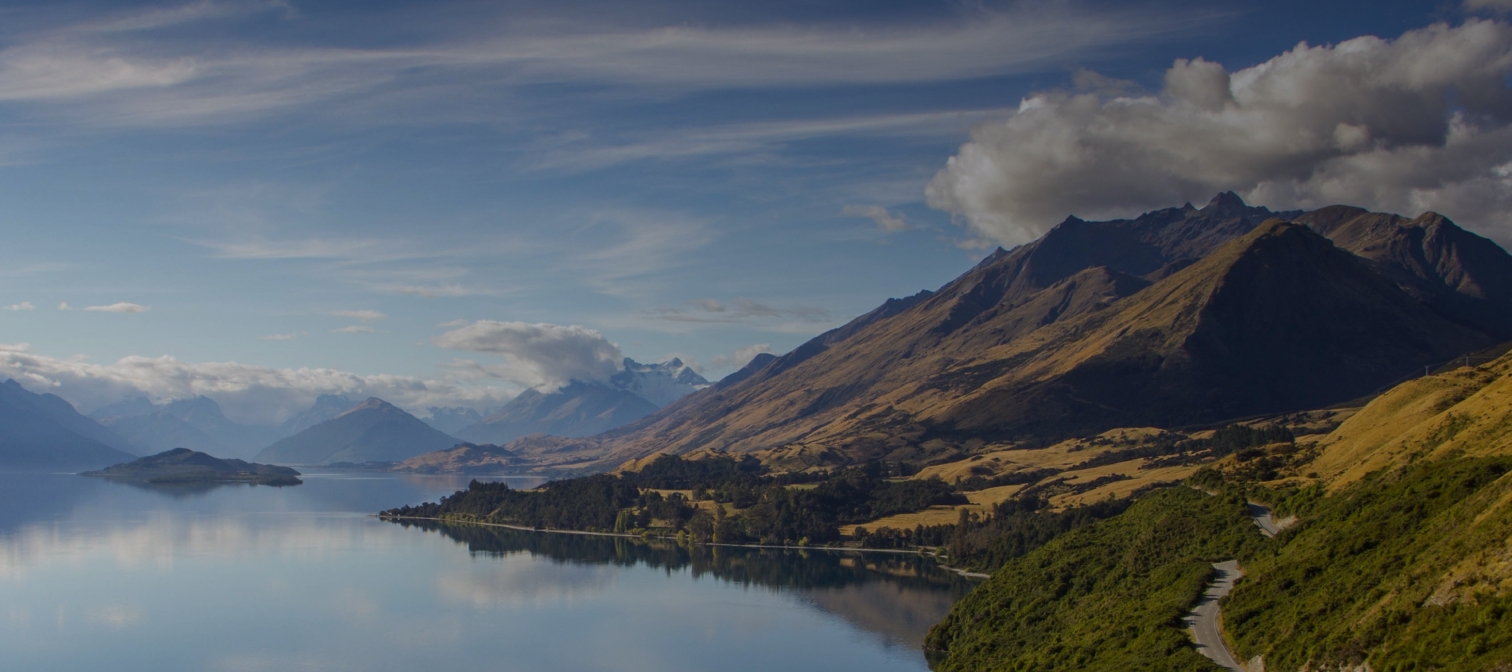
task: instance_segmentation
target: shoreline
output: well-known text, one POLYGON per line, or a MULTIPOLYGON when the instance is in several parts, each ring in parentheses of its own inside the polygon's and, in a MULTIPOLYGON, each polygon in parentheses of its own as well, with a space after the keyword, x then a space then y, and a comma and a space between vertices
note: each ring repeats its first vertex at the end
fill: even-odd
MULTIPOLYGON (((990 575, 973 572, 940 564, 936 555, 919 550, 839 547, 831 546, 804 546, 782 545, 744 544, 704 542, 696 545, 715 547, 795 550, 813 551, 886 553, 918 555, 935 561, 937 566, 967 578, 990 578, 990 575)), ((675 536, 664 535, 652 536, 621 533, 611 533, 538 528, 500 523, 489 523, 473 521, 452 521, 431 517, 399 516, 386 516, 378 514, 368 514, 381 520, 421 520, 454 525, 474 525, 488 527, 496 527, 520 531, 638 539, 675 539, 675 536)))

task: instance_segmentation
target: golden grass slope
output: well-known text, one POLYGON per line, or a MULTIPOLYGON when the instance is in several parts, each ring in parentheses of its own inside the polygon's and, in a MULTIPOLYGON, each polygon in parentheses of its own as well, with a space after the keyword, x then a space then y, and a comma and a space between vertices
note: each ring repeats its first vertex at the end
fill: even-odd
POLYGON ((1381 395, 1317 444, 1321 453, 1309 468, 1334 491, 1359 480, 1368 473, 1421 459, 1460 454, 1467 456, 1486 456, 1512 454, 1512 353, 1483 366, 1467 367, 1406 382, 1381 395))

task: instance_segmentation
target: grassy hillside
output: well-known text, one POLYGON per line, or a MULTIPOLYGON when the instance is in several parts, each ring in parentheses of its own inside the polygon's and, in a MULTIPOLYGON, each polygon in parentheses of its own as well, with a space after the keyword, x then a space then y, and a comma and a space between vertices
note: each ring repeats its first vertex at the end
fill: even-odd
POLYGON ((1248 574, 1224 606, 1225 625, 1245 658, 1263 654, 1268 670, 1298 670, 1309 663, 1331 669, 1368 662, 1373 670, 1489 670, 1512 660, 1512 573, 1507 572, 1512 528, 1512 457, 1434 460, 1377 473, 1335 495, 1323 495, 1318 488, 1295 494, 1293 511, 1305 522, 1294 532, 1284 534, 1280 544, 1243 558, 1248 574))
POLYGON ((1213 497, 1191 488, 1173 488, 1146 497, 1119 517, 1073 531, 1028 555, 1009 563, 964 600, 931 632, 927 645, 946 654, 935 668, 941 672, 988 670, 1037 671, 1217 670, 1195 650, 1181 628, 1180 619, 1196 601, 1212 573, 1211 563, 1231 557, 1234 552, 1264 544, 1247 516, 1244 500, 1236 495, 1213 497))
POLYGON ((1277 470, 1251 468, 1262 450, 1244 450, 1192 479, 1218 496, 1206 496, 1191 488, 1174 488, 1147 496, 1121 515, 1075 531, 1005 565, 932 631, 930 645, 945 652, 939 670, 1152 670, 1217 669, 1194 651, 1179 619, 1192 606, 1210 574, 1209 562, 1237 557, 1246 573, 1223 606, 1223 624, 1241 660, 1262 656, 1266 670, 1512 670, 1512 355, 1487 364, 1409 382, 1383 395, 1305 451, 1294 453, 1275 481, 1257 482, 1255 474, 1276 478, 1277 470), (1244 512, 1245 498, 1271 503, 1302 522, 1273 539, 1263 538, 1244 512))

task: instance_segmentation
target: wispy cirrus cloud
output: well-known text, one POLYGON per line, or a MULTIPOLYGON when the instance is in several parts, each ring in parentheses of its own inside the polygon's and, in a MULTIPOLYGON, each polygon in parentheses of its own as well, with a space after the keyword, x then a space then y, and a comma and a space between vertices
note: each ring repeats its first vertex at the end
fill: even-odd
POLYGON ((676 322, 703 323, 737 323, 763 319, 786 319, 813 324, 827 322, 834 318, 830 310, 818 307, 798 305, 783 307, 777 307, 739 296, 728 303, 712 299, 692 300, 678 306, 663 306, 652 309, 647 314, 654 319, 676 322))
MULTIPOLYGON (((1177 15, 1143 8, 1099 10, 1072 3, 1027 3, 1004 10, 965 10, 928 22, 827 25, 602 25, 544 17, 514 17, 503 33, 484 37, 435 25, 382 46, 340 46, 309 39, 266 39, 283 24, 262 22, 257 33, 195 30, 206 22, 254 19, 266 11, 288 11, 287 5, 250 3, 224 8, 218 3, 193 3, 121 14, 109 19, 64 24, 16 39, 0 52, 0 99, 63 106, 77 119, 108 125, 223 124, 316 105, 334 109, 360 100, 366 110, 385 104, 397 111, 446 96, 473 98, 543 84, 576 84, 607 87, 626 95, 666 96, 667 92, 929 82, 997 76, 1057 66, 1073 56, 1086 56, 1184 31, 1215 17, 1187 11, 1177 15)), ((300 35, 322 35, 318 18, 300 17, 284 24, 301 27, 300 35)), ((427 26, 426 16, 415 15, 410 23, 427 26)))
POLYGON ((554 139, 549 143, 541 143, 516 164, 523 169, 571 173, 601 169, 632 162, 654 160, 684 160, 694 158, 739 155, 749 156, 773 147, 816 138, 839 137, 925 137, 958 138, 977 124, 1005 115, 1009 109, 969 109, 927 112, 781 120, 645 131, 617 140, 589 138, 573 141, 554 139))
POLYGON ((128 314, 131 313, 140 313, 149 311, 151 307, 145 305, 127 302, 119 302, 105 305, 86 306, 83 310, 87 311, 128 314))
POLYGON ((304 259, 350 261, 370 263, 405 260, 432 255, 400 241, 353 238, 319 238, 274 240, 245 238, 236 240, 193 239, 186 242, 211 250, 213 257, 226 259, 271 260, 304 259))
POLYGON ((380 311, 367 309, 369 310, 339 310, 331 313, 332 316, 358 320, 366 322, 370 322, 384 319, 388 316, 380 311))

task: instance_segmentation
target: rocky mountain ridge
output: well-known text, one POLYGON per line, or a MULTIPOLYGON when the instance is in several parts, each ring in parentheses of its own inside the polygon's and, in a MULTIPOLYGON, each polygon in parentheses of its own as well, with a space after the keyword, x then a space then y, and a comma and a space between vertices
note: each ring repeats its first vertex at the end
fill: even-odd
POLYGON ((1346 208, 1280 213, 1247 206, 1234 194, 1221 194, 1201 209, 1186 205, 1125 220, 1090 222, 1070 217, 1039 240, 1011 251, 999 250, 941 289, 896 300, 804 344, 735 382, 702 390, 622 428, 586 438, 538 438, 510 449, 541 465, 596 463, 600 468, 660 451, 803 449, 836 463, 873 459, 939 461, 987 441, 1035 446, 1066 436, 1114 427, 1211 422, 1239 416, 1316 407, 1371 393, 1417 369, 1506 339, 1498 315, 1512 289, 1512 257, 1495 245, 1432 213, 1412 220, 1346 208))

